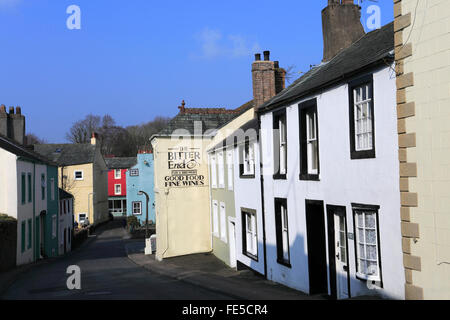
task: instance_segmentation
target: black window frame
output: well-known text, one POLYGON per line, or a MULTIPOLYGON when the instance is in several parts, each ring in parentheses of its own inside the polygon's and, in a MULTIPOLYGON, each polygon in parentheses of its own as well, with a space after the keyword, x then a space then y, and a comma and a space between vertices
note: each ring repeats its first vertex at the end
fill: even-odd
POLYGON ((258 237, 257 218, 257 211, 253 209, 243 208, 241 208, 241 215, 242 247, 242 254, 257 262, 258 262, 258 257, 259 253, 258 246, 258 240, 257 238, 256 245, 257 245, 256 252, 257 252, 256 257, 254 254, 247 252, 247 243, 246 228, 247 224, 246 217, 247 214, 254 215, 255 219, 256 237, 258 237))
POLYGON ((356 211, 373 211, 376 216, 377 238, 377 247, 379 267, 379 276, 380 280, 378 286, 383 289, 383 272, 381 256, 380 235, 379 221, 379 217, 380 205, 371 205, 355 203, 351 203, 352 209, 352 214, 354 238, 354 243, 355 273, 355 277, 359 280, 365 282, 371 281, 373 285, 378 281, 372 281, 358 276, 358 251, 357 235, 358 229, 357 231, 356 216, 356 211))
MULTIPOLYGON (((255 148, 253 148, 253 174, 244 174, 244 159, 245 159, 244 155, 247 147, 250 151, 250 142, 251 142, 249 137, 245 137, 244 143, 238 146, 239 156, 239 177, 242 179, 254 179, 256 176, 256 157, 255 148)), ((250 156, 250 152, 249 150, 249 154, 250 156)))
POLYGON ((352 160, 365 159, 371 159, 376 158, 376 146, 375 123, 375 116, 374 107, 375 101, 374 97, 373 74, 369 74, 358 78, 353 80, 348 83, 349 93, 349 120, 350 142, 350 156, 352 160), (372 94, 372 100, 370 105, 372 118, 372 149, 359 151, 356 150, 355 131, 354 108, 354 99, 353 90, 358 87, 369 83, 369 87, 372 94))
POLYGON ((300 174, 299 179, 309 181, 320 181, 320 152, 319 121, 317 103, 317 99, 315 98, 299 104, 298 106, 299 116, 299 121, 300 157, 300 174), (312 109, 316 115, 316 126, 317 148, 317 174, 312 174, 308 173, 308 164, 307 143, 306 139, 307 135, 306 130, 306 113, 312 109))
POLYGON ((288 213, 287 204, 287 198, 274 198, 275 210, 275 220, 276 236, 277 258, 277 262, 282 265, 286 267, 291 268, 290 258, 289 231, 289 220, 287 215, 286 221, 288 228, 287 235, 288 233, 288 248, 287 246, 288 254, 288 258, 286 261, 283 257, 282 229, 281 206, 285 207, 288 213))
POLYGON ((273 147, 274 153, 273 151, 274 157, 273 156, 274 163, 274 169, 273 180, 287 180, 288 161, 288 157, 287 128, 287 120, 286 109, 284 109, 273 112, 272 116, 273 118, 273 147), (279 144, 280 140, 279 133, 280 135, 279 120, 283 116, 285 120, 286 144, 286 157, 285 161, 286 173, 284 174, 280 174, 280 162, 281 158, 280 151, 280 146, 279 144))

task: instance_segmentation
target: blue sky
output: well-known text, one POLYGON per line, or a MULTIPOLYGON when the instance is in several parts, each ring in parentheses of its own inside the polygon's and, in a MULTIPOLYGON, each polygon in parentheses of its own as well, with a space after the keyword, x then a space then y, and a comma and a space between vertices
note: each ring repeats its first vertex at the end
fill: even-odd
MULTIPOLYGON (((309 70, 310 65, 320 63, 322 56, 321 10, 326 6, 327 0, 236 1, 200 0, 183 1, 123 0, 0 0, 0 103, 8 107, 20 105, 26 117, 28 133, 34 133, 50 142, 64 142, 66 133, 74 121, 81 119, 89 113, 112 115, 120 125, 126 126, 150 121, 156 116, 176 116, 182 98, 188 107, 220 107, 235 108, 252 99, 251 66, 255 53, 270 50, 272 60, 279 60, 282 67, 294 65, 297 72, 309 70), (81 30, 70 30, 66 27, 67 7, 74 4, 81 8, 81 30)), ((376 4, 381 10, 381 26, 393 20, 393 0, 369 1, 362 2, 363 25, 370 15, 366 13, 368 6, 376 4)))

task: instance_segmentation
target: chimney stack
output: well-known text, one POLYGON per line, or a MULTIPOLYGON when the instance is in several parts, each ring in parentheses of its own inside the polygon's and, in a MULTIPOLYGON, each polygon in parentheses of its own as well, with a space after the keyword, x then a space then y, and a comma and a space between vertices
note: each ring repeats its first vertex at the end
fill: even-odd
POLYGON ((361 20, 361 6, 354 4, 354 0, 328 0, 328 6, 322 10, 322 21, 324 48, 323 61, 326 62, 332 59, 341 51, 347 48, 357 40, 361 38, 365 33, 361 20))
POLYGON ((10 106, 8 114, 6 111, 6 106, 1 104, 0 109, 0 134, 16 142, 21 145, 25 145, 25 118, 21 112, 21 107, 18 106, 16 109, 10 106))
POLYGON ((286 71, 282 68, 279 67, 279 61, 270 61, 270 51, 263 51, 264 59, 262 62, 260 53, 255 54, 255 60, 252 65, 252 78, 253 86, 254 108, 256 109, 268 100, 282 91, 285 87, 285 79, 286 71))
POLYGON ((92 133, 91 141, 91 145, 96 145, 97 143, 98 138, 98 134, 95 132, 92 133))

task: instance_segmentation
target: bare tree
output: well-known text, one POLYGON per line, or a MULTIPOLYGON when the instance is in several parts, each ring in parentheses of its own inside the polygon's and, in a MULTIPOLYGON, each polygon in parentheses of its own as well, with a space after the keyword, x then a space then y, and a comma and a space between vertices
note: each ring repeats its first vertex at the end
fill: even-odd
POLYGON ((69 131, 66 135, 66 139, 73 143, 78 143, 80 144, 85 143, 89 143, 93 132, 98 132, 100 128, 101 120, 100 116, 89 114, 83 120, 77 121, 73 124, 69 131))
POLYGON ((286 80, 290 85, 298 76, 298 72, 295 71, 296 67, 295 65, 290 65, 285 69, 286 71, 286 80))
POLYGON ((151 136, 159 132, 166 127, 171 119, 166 117, 156 117, 154 120, 140 125, 130 126, 125 129, 129 132, 131 138, 131 142, 134 148, 136 154, 139 149, 151 149, 150 140, 151 136))
POLYGON ((152 121, 139 125, 131 126, 124 128, 117 125, 115 120, 111 116, 107 114, 102 117, 90 114, 84 119, 74 123, 66 135, 67 140, 73 143, 89 143, 93 132, 99 133, 99 141, 101 148, 102 155, 112 155, 119 157, 135 156, 139 149, 151 149, 149 138, 163 129, 169 122, 171 118, 157 117, 152 121))
POLYGON ((44 144, 45 144, 48 142, 44 139, 42 139, 35 135, 36 134, 30 133, 26 135, 26 140, 25 140, 26 145, 44 144))

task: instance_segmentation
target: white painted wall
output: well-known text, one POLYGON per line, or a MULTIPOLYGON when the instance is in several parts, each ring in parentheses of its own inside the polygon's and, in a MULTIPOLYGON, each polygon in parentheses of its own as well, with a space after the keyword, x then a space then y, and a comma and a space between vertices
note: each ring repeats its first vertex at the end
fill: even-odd
MULTIPOLYGON (((269 279, 309 293, 305 205, 305 199, 323 200, 325 209, 327 204, 345 206, 347 214, 348 232, 354 233, 351 203, 379 205, 379 221, 382 270, 384 289, 369 290, 366 283, 356 279, 354 240, 349 240, 349 258, 352 296, 377 293, 394 298, 403 299, 405 282, 401 247, 399 174, 395 75, 388 67, 373 73, 374 95, 376 159, 350 160, 348 85, 344 84, 303 100, 295 102, 287 107, 288 148, 288 169, 287 180, 272 180, 273 170, 272 112, 261 116, 263 158, 264 162, 264 178, 268 273, 269 279), (300 181, 298 103, 317 97, 317 104, 319 135, 320 181, 300 181), (274 206, 274 197, 287 198, 291 262, 292 268, 287 268, 277 263, 274 206)), ((255 195, 246 193, 259 191, 259 188, 247 186, 239 190, 247 190, 240 201, 253 199, 255 195)))
POLYGON ((17 212, 18 194, 16 191, 18 181, 16 171, 17 170, 16 155, 13 154, 5 150, 0 148, 0 213, 6 214, 12 217, 17 218, 17 212))
POLYGON ((66 252, 71 252, 71 242, 69 242, 70 235, 71 231, 68 230, 73 230, 73 199, 60 199, 59 204, 59 211, 58 215, 59 223, 59 237, 58 235, 59 243, 59 253, 60 255, 64 254, 64 231, 66 228, 66 252), (64 203, 66 203, 67 209, 67 213, 64 213, 64 203))
POLYGON ((257 141, 250 141, 254 144, 255 156, 255 179, 242 179, 239 175, 239 146, 235 147, 234 152, 234 163, 235 201, 236 223, 236 257, 238 261, 258 272, 264 275, 264 256, 263 233, 262 204, 261 196, 260 169, 259 146, 257 141), (256 261, 243 254, 242 227, 243 229, 242 220, 241 208, 246 208, 256 210, 257 222, 258 256, 258 261, 256 261))

